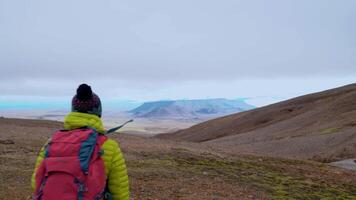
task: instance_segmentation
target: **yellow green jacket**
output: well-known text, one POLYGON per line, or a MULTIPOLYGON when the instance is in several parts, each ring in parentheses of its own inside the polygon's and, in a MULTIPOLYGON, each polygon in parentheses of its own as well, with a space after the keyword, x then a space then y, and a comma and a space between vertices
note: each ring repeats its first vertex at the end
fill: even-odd
MULTIPOLYGON (((124 158, 122 153, 117 142, 111 139, 107 139, 102 146, 102 149, 104 153, 102 157, 105 167, 105 171, 107 179, 108 185, 109 190, 113 200, 130 200, 129 184, 126 166, 124 158)), ((102 122, 100 118, 95 115, 83 113, 76 112, 72 112, 65 117, 64 124, 64 129, 71 130, 87 126, 94 128, 100 133, 104 134, 105 130, 102 122)), ((32 177, 31 184, 34 191, 36 190, 35 174, 37 169, 45 156, 45 151, 43 146, 40 152, 35 165, 35 169, 32 177)))

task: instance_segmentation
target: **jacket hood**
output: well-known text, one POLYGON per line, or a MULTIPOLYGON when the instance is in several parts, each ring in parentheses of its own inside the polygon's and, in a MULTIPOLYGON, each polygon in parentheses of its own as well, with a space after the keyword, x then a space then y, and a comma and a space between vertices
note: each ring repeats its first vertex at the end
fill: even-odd
POLYGON ((101 119, 97 116, 93 114, 84 113, 76 112, 71 112, 65 117, 64 122, 64 128, 68 130, 71 130, 81 128, 87 126, 87 127, 91 127, 95 129, 100 133, 104 134, 105 132, 104 126, 101 119))

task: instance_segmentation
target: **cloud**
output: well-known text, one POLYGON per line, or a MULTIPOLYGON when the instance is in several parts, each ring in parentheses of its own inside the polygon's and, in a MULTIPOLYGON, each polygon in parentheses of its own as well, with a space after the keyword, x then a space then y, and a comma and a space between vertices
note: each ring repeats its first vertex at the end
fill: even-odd
POLYGON ((316 77, 340 77, 356 75, 356 29, 353 22, 356 17, 356 3, 352 1, 285 1, 277 0, 266 3, 265 1, 242 1, 230 0, 218 2, 201 0, 193 1, 184 0, 175 2, 162 0, 134 2, 130 1, 64 1, 59 2, 41 1, 30 2, 4 1, 0 2, 0 70, 1 90, 2 94, 30 94, 34 93, 53 94, 53 88, 71 88, 81 82, 91 82, 112 87, 126 88, 138 92, 147 88, 156 88, 160 85, 168 86, 191 81, 209 81, 214 82, 233 81, 241 79, 262 79, 316 77))

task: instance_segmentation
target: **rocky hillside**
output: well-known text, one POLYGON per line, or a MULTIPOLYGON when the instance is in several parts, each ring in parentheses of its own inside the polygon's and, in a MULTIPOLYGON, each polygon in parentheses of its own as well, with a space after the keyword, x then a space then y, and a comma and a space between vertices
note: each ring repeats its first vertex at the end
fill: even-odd
POLYGON ((232 152, 263 154, 293 158, 305 158, 326 161, 331 161, 349 158, 356 157, 356 83, 342 87, 321 92, 307 95, 264 107, 216 119, 199 124, 187 129, 176 132, 172 134, 161 134, 156 137, 175 140, 197 142, 209 144, 216 147, 227 149, 232 152))

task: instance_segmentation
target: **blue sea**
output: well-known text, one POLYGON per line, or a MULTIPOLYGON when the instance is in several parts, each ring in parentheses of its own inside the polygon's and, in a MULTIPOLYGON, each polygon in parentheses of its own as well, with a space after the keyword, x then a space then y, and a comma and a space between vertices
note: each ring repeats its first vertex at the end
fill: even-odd
MULTIPOLYGON (((71 102, 66 101, 60 102, 62 101, 37 101, 39 102, 33 101, 1 101, 0 99, 0 110, 62 110, 66 110, 71 108, 71 102)), ((106 110, 126 111, 132 109, 133 109, 138 106, 142 104, 141 103, 133 101, 119 101, 110 100, 102 102, 103 109, 106 110)))
POLYGON ((12 110, 35 109, 45 110, 48 109, 63 109, 70 108, 70 104, 69 103, 55 102, 0 102, 0 109, 12 110))

